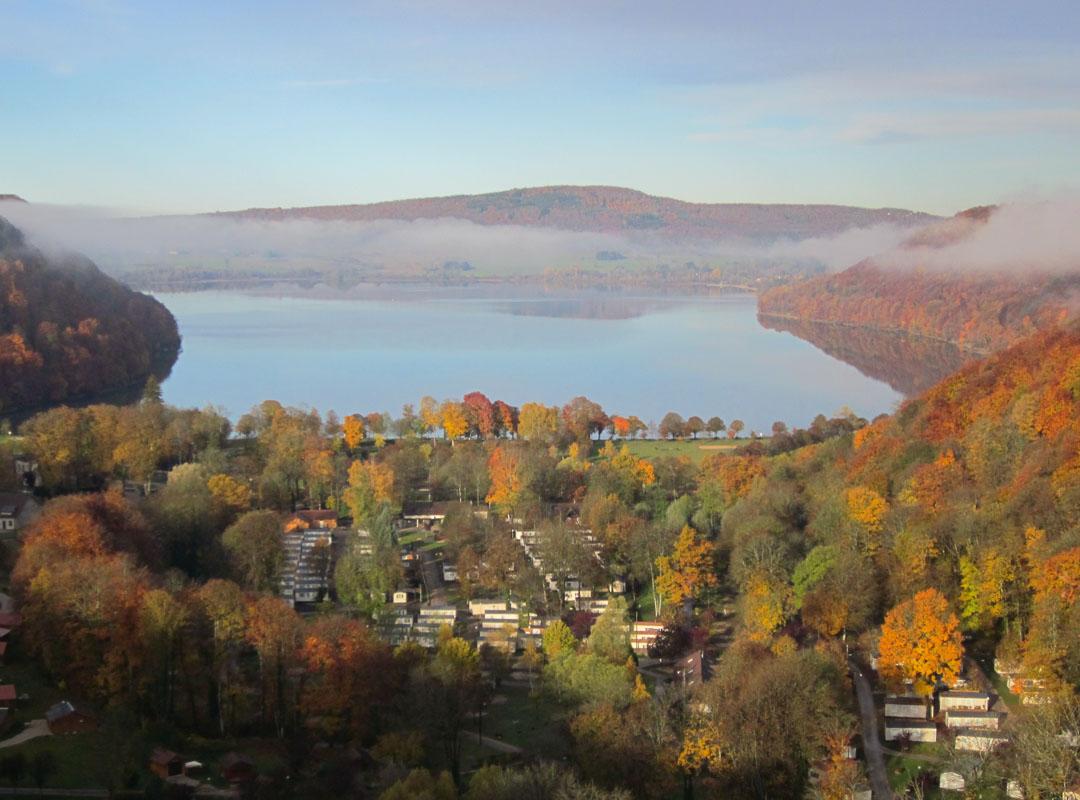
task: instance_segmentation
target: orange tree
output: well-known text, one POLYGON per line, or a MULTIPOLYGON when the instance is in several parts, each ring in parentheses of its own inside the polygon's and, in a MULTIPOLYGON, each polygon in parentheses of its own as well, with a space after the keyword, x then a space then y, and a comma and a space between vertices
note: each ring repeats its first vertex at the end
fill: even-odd
POLYGON ((914 597, 895 606, 886 616, 879 645, 880 651, 880 672, 887 683, 894 685, 907 681, 913 682, 918 693, 930 694, 938 682, 952 684, 959 674, 963 652, 958 619, 949 607, 948 601, 938 590, 931 588, 917 593, 914 597))

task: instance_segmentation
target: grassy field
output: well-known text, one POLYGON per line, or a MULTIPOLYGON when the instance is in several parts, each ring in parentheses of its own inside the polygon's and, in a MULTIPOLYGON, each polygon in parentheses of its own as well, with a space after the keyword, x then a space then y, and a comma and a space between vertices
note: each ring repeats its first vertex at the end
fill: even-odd
MULTIPOLYGON (((486 707, 483 722, 483 735, 520 747, 530 755, 538 755, 550 760, 557 760, 568 754, 568 740, 560 733, 561 721, 561 710, 549 702, 545 703, 532 697, 529 688, 505 685, 497 691, 497 696, 505 698, 505 701, 495 702, 486 707)), ((475 725, 469 725, 470 730, 476 731, 475 725)))
POLYGON ((748 443, 746 439, 735 440, 723 439, 700 438, 698 439, 672 440, 632 440, 627 442, 632 453, 638 457, 650 459, 661 457, 686 456, 696 462, 700 462, 708 456, 720 453, 731 453, 736 447, 748 443))

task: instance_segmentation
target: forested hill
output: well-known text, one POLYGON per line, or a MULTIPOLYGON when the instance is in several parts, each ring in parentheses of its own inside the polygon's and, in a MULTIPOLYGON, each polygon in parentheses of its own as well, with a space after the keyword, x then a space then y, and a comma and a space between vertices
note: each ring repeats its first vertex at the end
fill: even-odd
POLYGON ((678 238, 702 239, 742 238, 765 241, 834 235, 844 230, 886 224, 912 228, 937 219, 931 215, 900 209, 873 209, 833 205, 756 204, 714 204, 692 203, 650 195, 626 188, 598 186, 552 186, 517 189, 493 193, 383 202, 361 205, 344 205, 291 208, 257 208, 214 215, 244 219, 276 220, 295 219, 345 220, 355 221, 457 218, 484 225, 521 225, 606 233, 642 231, 678 238))
POLYGON ((759 312, 764 316, 871 328, 949 341, 963 349, 984 354, 1002 349, 1034 333, 1061 323, 1070 316, 1080 295, 1080 271, 1053 273, 972 270, 968 264, 921 266, 919 259, 962 243, 989 221, 995 209, 979 207, 920 230, 894 252, 865 260, 844 271, 770 289, 759 296, 759 312))
POLYGON ((142 384, 150 374, 167 372, 178 356, 180 341, 176 323, 169 311, 155 299, 131 290, 103 274, 91 261, 75 255, 54 259, 27 245, 20 231, 0 217, 0 415, 50 404, 93 396, 142 384))
MULTIPOLYGON (((809 447, 771 462, 767 476, 723 518, 734 572, 745 591, 756 586, 763 609, 775 598, 794 603, 804 623, 829 634, 871 629, 888 609, 929 588, 943 595, 970 636, 969 647, 990 659, 995 652, 1005 662, 1023 662, 1023 673, 1052 685, 1080 684, 1080 385, 1080 329, 1074 324, 1036 335, 988 359, 970 365, 904 405, 895 416, 884 418, 848 437, 809 447)), ((785 617, 762 613, 757 624, 780 625, 785 617)))

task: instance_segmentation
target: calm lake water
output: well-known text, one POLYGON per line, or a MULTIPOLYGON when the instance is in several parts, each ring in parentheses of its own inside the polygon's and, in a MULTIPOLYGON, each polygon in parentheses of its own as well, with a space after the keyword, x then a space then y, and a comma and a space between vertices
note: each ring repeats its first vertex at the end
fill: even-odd
POLYGON ((804 426, 818 413, 832 414, 845 404, 867 418, 892 410, 902 395, 791 334, 762 327, 756 319, 755 297, 736 294, 694 297, 635 294, 506 294, 507 290, 480 295, 474 290, 427 291, 342 299, 225 292, 156 295, 178 319, 184 350, 163 388, 166 401, 182 406, 221 405, 234 419, 264 399, 343 414, 377 410, 398 413, 403 403, 417 403, 424 394, 457 398, 474 389, 516 405, 531 401, 560 404, 581 393, 602 404, 609 413, 635 414, 647 421, 658 421, 667 411, 744 420, 750 429, 767 430, 774 420, 804 426))

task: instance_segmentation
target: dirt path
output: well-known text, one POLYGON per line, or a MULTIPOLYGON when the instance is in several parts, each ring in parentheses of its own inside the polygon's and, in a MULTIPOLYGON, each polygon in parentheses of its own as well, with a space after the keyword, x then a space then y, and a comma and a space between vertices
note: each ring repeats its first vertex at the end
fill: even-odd
POLYGON ((484 736, 482 737, 472 731, 462 731, 462 734, 484 746, 500 752, 517 755, 521 754, 525 751, 517 746, 499 740, 484 736))
POLYGON ((852 659, 849 663, 859 705, 865 755, 874 800, 893 800, 894 796, 889 783, 882 745, 879 737, 876 711, 869 681, 860 665, 852 659))
POLYGON ((0 742, 0 748, 5 748, 15 746, 36 738, 52 735, 45 719, 35 719, 26 724, 26 728, 19 733, 11 737, 0 742))

